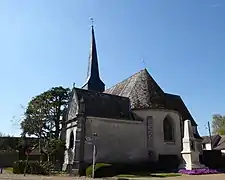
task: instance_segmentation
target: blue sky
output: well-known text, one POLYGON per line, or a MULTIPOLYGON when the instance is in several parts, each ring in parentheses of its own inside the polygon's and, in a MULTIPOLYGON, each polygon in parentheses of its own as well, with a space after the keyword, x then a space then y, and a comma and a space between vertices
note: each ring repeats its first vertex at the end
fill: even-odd
POLYGON ((19 126, 15 124, 23 110, 20 105, 26 106, 32 97, 54 86, 72 87, 74 81, 79 88, 85 81, 90 44, 90 17, 95 18, 95 30, 101 75, 107 87, 109 87, 146 67, 164 91, 181 95, 199 126, 199 130, 202 135, 207 133, 205 126, 214 113, 225 114, 225 103, 224 98, 225 86, 224 82, 225 72, 225 53, 224 49, 225 41, 225 2, 220 0, 122 0, 104 1, 100 0, 0 0, 0 80, 1 84, 0 95, 1 122, 0 133, 19 135, 19 126), (144 58, 145 64, 141 63, 144 58))

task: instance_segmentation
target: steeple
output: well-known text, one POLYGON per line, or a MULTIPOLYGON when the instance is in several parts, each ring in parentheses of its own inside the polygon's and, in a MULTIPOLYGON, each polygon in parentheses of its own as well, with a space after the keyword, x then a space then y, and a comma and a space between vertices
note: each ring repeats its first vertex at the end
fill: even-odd
POLYGON ((91 45, 89 58, 88 71, 87 76, 87 80, 85 84, 82 88, 85 89, 94 91, 103 92, 105 89, 105 85, 100 78, 99 72, 98 61, 96 45, 94 32, 94 28, 92 24, 91 29, 91 45))

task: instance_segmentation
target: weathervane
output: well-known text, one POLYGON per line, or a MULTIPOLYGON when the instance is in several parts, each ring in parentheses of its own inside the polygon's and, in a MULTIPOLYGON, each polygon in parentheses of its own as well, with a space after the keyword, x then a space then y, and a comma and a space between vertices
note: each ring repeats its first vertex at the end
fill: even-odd
POLYGON ((141 61, 144 67, 145 68, 146 68, 146 64, 144 58, 141 58, 141 61))

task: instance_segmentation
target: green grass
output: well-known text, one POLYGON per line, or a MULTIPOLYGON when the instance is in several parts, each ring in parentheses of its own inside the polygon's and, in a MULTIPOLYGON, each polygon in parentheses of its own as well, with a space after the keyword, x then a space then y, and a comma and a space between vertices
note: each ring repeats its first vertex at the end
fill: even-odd
POLYGON ((133 178, 148 177, 159 177, 163 178, 170 177, 181 176, 181 174, 177 173, 149 173, 144 172, 144 173, 128 174, 121 174, 115 177, 120 178, 133 178))
POLYGON ((8 168, 4 168, 3 171, 6 173, 13 173, 13 168, 11 167, 6 167, 8 168))
POLYGON ((153 177, 172 177, 181 176, 181 174, 177 173, 158 173, 154 174, 154 173, 150 175, 153 177))

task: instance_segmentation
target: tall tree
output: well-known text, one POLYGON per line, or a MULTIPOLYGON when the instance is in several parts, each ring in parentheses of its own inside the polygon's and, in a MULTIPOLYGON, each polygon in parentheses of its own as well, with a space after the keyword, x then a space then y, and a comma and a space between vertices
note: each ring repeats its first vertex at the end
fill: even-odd
POLYGON ((63 121, 63 117, 67 108, 70 95, 70 89, 68 88, 64 88, 60 86, 61 87, 54 87, 47 91, 35 97, 29 102, 27 107, 25 111, 25 117, 22 121, 21 124, 21 128, 23 132, 24 133, 21 134, 30 136, 33 135, 39 138, 59 138, 62 126, 63 121))
POLYGON ((215 114, 214 116, 213 114, 212 127, 213 134, 225 135, 225 116, 223 116, 219 114, 215 114))

